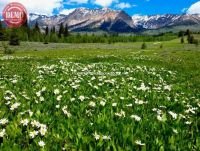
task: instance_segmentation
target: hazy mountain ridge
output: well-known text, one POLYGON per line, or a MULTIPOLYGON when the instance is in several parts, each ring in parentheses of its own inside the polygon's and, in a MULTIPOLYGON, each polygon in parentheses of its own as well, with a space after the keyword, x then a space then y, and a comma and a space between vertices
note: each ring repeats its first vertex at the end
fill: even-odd
POLYGON ((185 14, 181 15, 168 14, 164 15, 155 15, 145 16, 135 15, 131 17, 126 12, 119 10, 113 10, 108 8, 96 9, 81 8, 77 8, 71 13, 67 15, 61 15, 48 16, 44 15, 34 14, 33 13, 29 14, 29 21, 30 25, 34 25, 36 21, 37 21, 42 29, 47 26, 51 27, 55 26, 57 29, 61 23, 69 25, 69 30, 74 31, 97 31, 99 30, 111 32, 129 32, 145 30, 159 29, 162 28, 174 26, 185 26, 200 25, 200 15, 196 14, 192 15, 185 14))

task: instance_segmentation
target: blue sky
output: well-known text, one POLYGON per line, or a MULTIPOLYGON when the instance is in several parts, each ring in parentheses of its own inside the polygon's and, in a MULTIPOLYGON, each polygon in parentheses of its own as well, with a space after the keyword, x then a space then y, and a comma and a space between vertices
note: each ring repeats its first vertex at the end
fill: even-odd
POLYGON ((124 10, 130 15, 138 14, 141 15, 145 15, 166 14, 179 14, 183 13, 196 14, 196 13, 200 14, 200 0, 0 0, 0 12, 2 12, 3 8, 9 3, 14 1, 17 2, 22 3, 27 9, 29 13, 36 13, 49 15, 58 14, 67 14, 71 12, 76 8, 82 7, 91 8, 98 8, 107 7, 113 9, 117 9, 124 10))
MULTIPOLYGON (((125 10, 128 14, 132 15, 137 14, 143 15, 160 14, 178 14, 186 12, 194 3, 198 2, 198 0, 109 0, 113 2, 108 6, 105 6, 107 7, 115 9, 121 9, 125 10)), ((69 1, 68 5, 66 2, 65 8, 69 9, 77 7, 84 7, 93 8, 100 7, 104 7, 103 5, 107 5, 105 4, 101 3, 100 4, 101 0, 95 0, 99 2, 100 3, 84 0, 71 0, 71 4, 69 1), (86 2, 87 1, 87 3, 84 3, 84 1, 86 2), (82 1, 82 5, 81 2, 81 1, 82 1)), ((103 0, 106 1, 108 0, 103 0)))

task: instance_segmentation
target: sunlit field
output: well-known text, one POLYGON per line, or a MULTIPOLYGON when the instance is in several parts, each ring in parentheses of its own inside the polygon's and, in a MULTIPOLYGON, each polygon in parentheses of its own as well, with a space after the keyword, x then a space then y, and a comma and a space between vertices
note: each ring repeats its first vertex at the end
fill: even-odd
POLYGON ((91 151, 96 150, 131 151, 135 150, 142 151, 196 151, 200 150, 200 47, 188 44, 180 44, 179 39, 165 42, 149 42, 145 50, 141 49, 141 43, 92 44, 51 44, 45 45, 41 43, 23 43, 18 47, 12 47, 17 51, 11 55, 5 55, 0 51, 0 150, 6 151, 11 150, 76 150, 91 151))

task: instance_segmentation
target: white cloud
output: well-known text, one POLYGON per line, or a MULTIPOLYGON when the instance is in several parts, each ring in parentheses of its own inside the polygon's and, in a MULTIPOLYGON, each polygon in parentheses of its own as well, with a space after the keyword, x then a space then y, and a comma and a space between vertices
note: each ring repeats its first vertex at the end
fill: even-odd
POLYGON ((130 5, 132 4, 121 2, 123 3, 119 3, 114 6, 117 8, 122 9, 134 7, 137 5, 130 5))
POLYGON ((59 12, 59 14, 68 15, 74 11, 76 9, 74 8, 70 9, 65 9, 59 12))
POLYGON ((188 8, 184 8, 180 11, 183 13, 187 12, 188 8))
POLYGON ((9 2, 18 2, 23 4, 26 8, 29 13, 33 13, 48 14, 48 15, 52 14, 53 10, 62 7, 62 1, 64 0, 0 0, 0 9, 1 13, 3 9, 9 2))
POLYGON ((88 3, 89 0, 69 0, 65 3, 68 4, 84 4, 88 3))
POLYGON ((197 2, 191 5, 189 9, 187 11, 188 14, 200 14, 200 1, 197 2))
POLYGON ((114 3, 119 1, 117 0, 96 0, 93 2, 97 5, 99 5, 103 7, 108 7, 112 5, 114 3))

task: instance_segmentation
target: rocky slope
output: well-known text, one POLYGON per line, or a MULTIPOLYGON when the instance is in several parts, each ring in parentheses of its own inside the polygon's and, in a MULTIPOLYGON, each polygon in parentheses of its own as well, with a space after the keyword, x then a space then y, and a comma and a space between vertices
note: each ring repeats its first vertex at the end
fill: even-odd
POLYGON ((98 31, 119 32, 131 32, 152 29, 158 29, 166 27, 179 26, 185 26, 200 25, 200 15, 196 14, 192 15, 185 14, 181 15, 175 15, 171 14, 161 15, 141 16, 139 15, 129 16, 126 12, 119 10, 113 10, 108 8, 96 9, 81 8, 77 8, 71 13, 67 15, 61 15, 48 16, 30 13, 29 18, 29 22, 32 27, 37 20, 41 28, 45 28, 47 26, 51 27, 55 26, 58 30, 60 24, 62 23, 65 25, 66 23, 71 31, 98 31))

